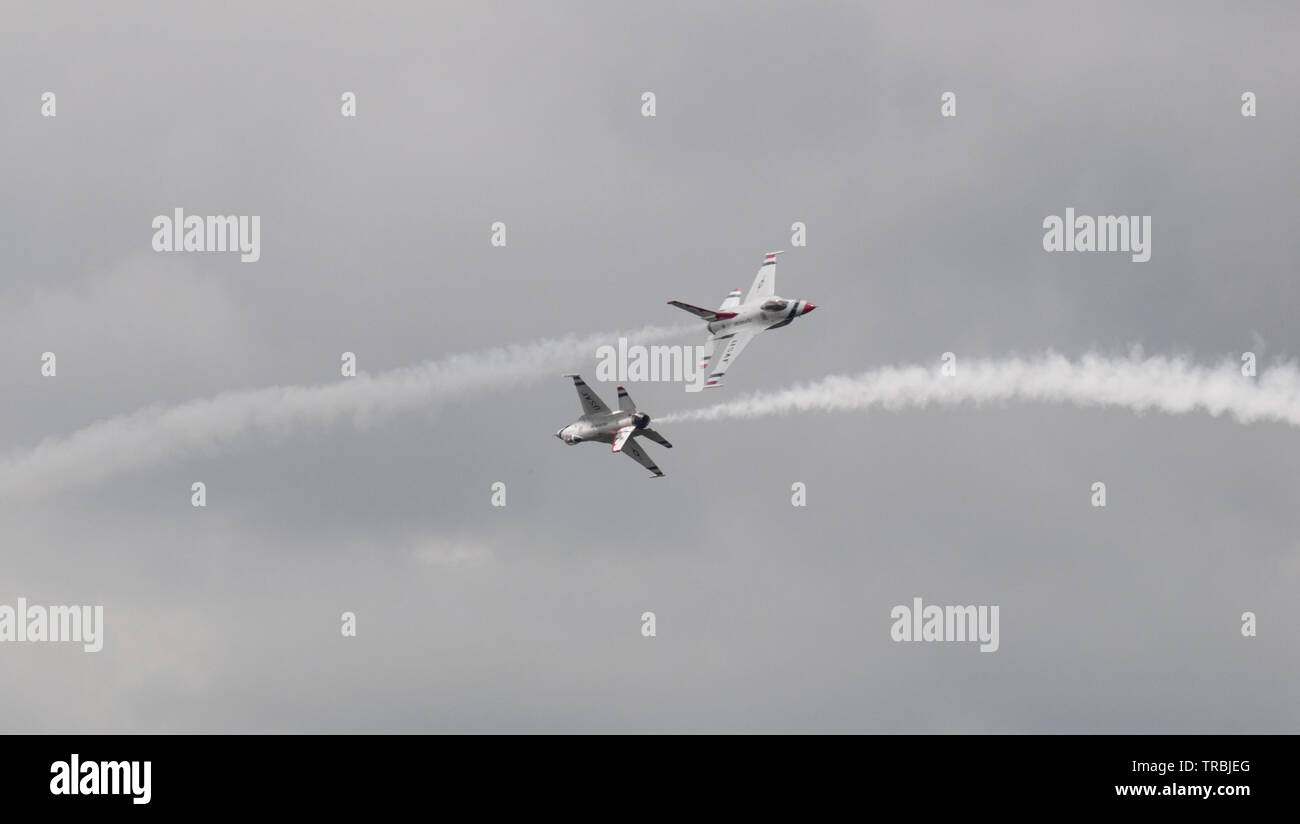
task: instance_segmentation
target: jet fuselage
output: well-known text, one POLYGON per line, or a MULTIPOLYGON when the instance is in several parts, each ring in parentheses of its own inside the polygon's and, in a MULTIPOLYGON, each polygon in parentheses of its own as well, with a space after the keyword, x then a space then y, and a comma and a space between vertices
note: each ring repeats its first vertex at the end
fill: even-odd
POLYGON ((787 325, 796 318, 813 310, 815 305, 807 301, 773 296, 753 303, 737 306, 731 311, 719 311, 720 315, 733 315, 707 323, 707 329, 712 335, 725 334, 738 328, 753 327, 757 330, 773 329, 787 325))
POLYGON ((625 427, 632 426, 639 430, 645 429, 649 424, 651 416, 640 412, 625 412, 620 410, 603 413, 597 413, 584 416, 557 431, 555 435, 567 444, 572 445, 587 441, 612 443, 619 430, 625 427))

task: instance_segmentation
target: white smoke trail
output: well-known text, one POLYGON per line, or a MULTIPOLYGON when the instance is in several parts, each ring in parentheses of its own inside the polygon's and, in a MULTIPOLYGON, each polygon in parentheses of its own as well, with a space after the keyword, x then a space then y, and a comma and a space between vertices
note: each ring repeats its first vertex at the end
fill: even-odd
POLYGON ((72 486, 93 484, 120 473, 166 463, 193 453, 212 454, 245 434, 257 431, 281 436, 306 425, 328 426, 350 417, 358 427, 373 425, 395 414, 423 408, 438 401, 555 376, 577 358, 591 358, 598 347, 625 337, 638 342, 666 339, 696 329, 689 325, 548 339, 458 355, 373 375, 364 375, 315 386, 279 386, 233 391, 176 405, 158 405, 96 422, 67 436, 46 438, 32 449, 0 459, 0 501, 40 495, 72 486))
POLYGON ((1175 415, 1201 410, 1213 416, 1228 415, 1240 423, 1277 422, 1300 427, 1300 372, 1292 362, 1271 368, 1253 378, 1243 376, 1239 363, 1228 361, 1214 367, 1200 366, 1183 358, 1149 357, 1110 358, 1089 353, 1076 361, 1051 353, 1032 359, 960 360, 954 376, 943 376, 938 369, 918 366, 877 368, 854 376, 832 376, 773 393, 759 393, 700 409, 675 413, 655 419, 658 424, 760 417, 812 411, 921 408, 934 404, 988 403, 1018 401, 1073 404, 1088 407, 1122 407, 1139 413, 1151 410, 1175 415))

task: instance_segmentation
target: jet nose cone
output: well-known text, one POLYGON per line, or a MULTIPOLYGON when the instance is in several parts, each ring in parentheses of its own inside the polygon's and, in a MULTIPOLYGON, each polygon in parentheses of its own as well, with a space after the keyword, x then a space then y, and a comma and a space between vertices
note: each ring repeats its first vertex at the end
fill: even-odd
POLYGON ((801 315, 806 314, 812 311, 816 308, 815 304, 811 302, 805 302, 804 306, 801 312, 801 315))

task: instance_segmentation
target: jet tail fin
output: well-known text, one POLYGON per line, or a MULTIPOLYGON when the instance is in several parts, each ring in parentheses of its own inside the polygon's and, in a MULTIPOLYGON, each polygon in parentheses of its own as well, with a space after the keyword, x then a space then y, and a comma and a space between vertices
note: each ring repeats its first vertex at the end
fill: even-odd
POLYGON ((628 412, 636 412, 635 405, 625 388, 622 386, 617 386, 618 396, 618 403, 621 411, 628 412))
POLYGON ((737 313, 725 311, 713 311, 679 301, 668 301, 669 304, 695 315, 709 322, 735 317, 737 313))

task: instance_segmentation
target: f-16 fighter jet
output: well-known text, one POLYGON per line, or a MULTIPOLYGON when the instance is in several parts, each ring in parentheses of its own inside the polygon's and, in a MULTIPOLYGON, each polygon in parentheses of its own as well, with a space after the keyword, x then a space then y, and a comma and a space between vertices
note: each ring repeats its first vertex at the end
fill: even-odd
POLYGON ((761 332, 786 326, 796 318, 813 311, 817 306, 809 301, 780 298, 774 294, 775 284, 776 256, 782 252, 774 252, 767 255, 747 295, 742 300, 740 289, 733 290, 715 312, 675 300, 668 303, 704 319, 710 336, 703 347, 699 368, 705 377, 704 388, 719 388, 726 372, 753 338, 761 332))
POLYGON ((583 414, 577 421, 557 431, 555 436, 570 445, 590 441, 612 444, 611 452, 626 454, 652 472, 654 477, 663 477, 663 473, 634 440, 638 436, 643 436, 670 449, 673 445, 649 427, 650 416, 637 410, 623 386, 618 387, 619 411, 611 411, 578 374, 569 374, 573 379, 583 414))

